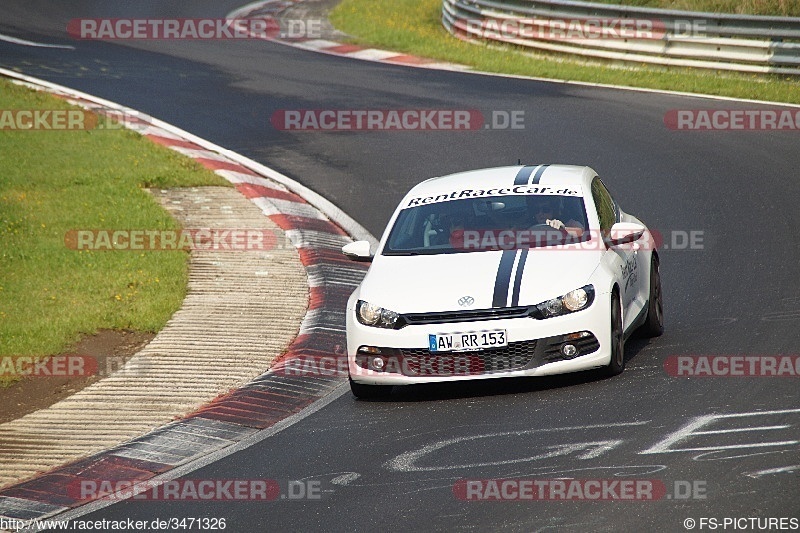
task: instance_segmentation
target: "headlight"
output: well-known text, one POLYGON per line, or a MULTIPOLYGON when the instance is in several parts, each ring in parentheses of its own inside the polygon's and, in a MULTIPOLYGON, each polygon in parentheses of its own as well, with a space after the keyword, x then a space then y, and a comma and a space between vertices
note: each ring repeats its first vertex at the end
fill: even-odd
POLYGON ((383 308, 369 303, 360 299, 356 306, 356 315, 358 320, 361 324, 389 329, 393 329, 397 320, 399 317, 398 313, 383 308))
POLYGON ((562 297, 564 306, 570 311, 577 311, 585 307, 588 303, 589 299, 587 291, 581 288, 571 291, 562 297))
POLYGON ((591 305, 594 297, 594 289, 592 285, 587 285, 581 288, 576 289, 562 296, 541 303, 535 306, 538 315, 537 318, 549 318, 575 312, 586 308, 591 305))

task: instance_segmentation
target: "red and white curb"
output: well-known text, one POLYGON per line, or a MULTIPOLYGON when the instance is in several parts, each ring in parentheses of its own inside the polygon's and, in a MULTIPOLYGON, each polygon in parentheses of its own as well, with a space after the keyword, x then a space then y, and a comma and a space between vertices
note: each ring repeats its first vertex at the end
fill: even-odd
POLYGON ((443 62, 418 56, 365 47, 353 44, 346 44, 320 39, 309 40, 283 41, 297 48, 333 55, 369 61, 392 64, 434 69, 464 71, 470 67, 453 63, 443 62))
MULTIPOLYGON (((22 520, 44 518, 86 505, 87 501, 72 497, 68 488, 83 480, 119 480, 154 483, 162 482, 210 457, 250 445, 302 418, 306 411, 313 412, 345 391, 342 375, 293 377, 277 371, 273 368, 240 388, 218 398, 183 418, 116 447, 62 466, 37 477, 0 490, 0 517, 22 520)), ((346 300, 365 274, 366 266, 348 260, 341 254, 340 247, 354 239, 375 240, 365 229, 324 198, 276 171, 163 122, 117 104, 47 82, 0 68, 0 74, 22 84, 60 96, 69 102, 111 117, 122 117, 127 125, 157 143, 189 156, 232 183, 282 229, 297 249, 309 278, 309 306, 298 336, 277 363, 296 357, 333 356, 343 354, 346 300)))
MULTIPOLYGON (((476 75, 588 87, 696 98, 710 100, 772 105, 795 108, 800 108, 800 104, 783 102, 730 97, 697 93, 602 83, 482 71, 466 65, 440 61, 428 58, 324 39, 294 38, 282 38, 278 37, 267 37, 269 41, 305 50, 331 55, 387 64, 448 71, 455 71, 476 75)), ((230 12, 226 18, 265 18, 269 20, 280 20, 281 14, 287 10, 303 4, 309 0, 259 0, 230 12)), ((485 46, 471 40, 461 39, 479 46, 485 46)))
MULTIPOLYGON (((289 37, 282 37, 277 33, 272 37, 267 37, 270 41, 306 50, 332 55, 382 63, 443 70, 453 70, 457 71, 470 70, 467 66, 435 60, 418 56, 334 41, 325 39, 302 37, 293 38, 289 37)), ((270 21, 280 20, 282 14, 287 10, 303 4, 304 0, 262 0, 247 5, 230 12, 225 18, 230 19, 266 19, 270 21)))

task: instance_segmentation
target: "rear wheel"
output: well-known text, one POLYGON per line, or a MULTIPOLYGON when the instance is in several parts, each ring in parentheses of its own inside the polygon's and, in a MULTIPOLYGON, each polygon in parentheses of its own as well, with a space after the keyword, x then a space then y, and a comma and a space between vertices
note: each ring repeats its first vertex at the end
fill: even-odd
POLYGON ((649 301, 646 321, 640 329, 641 334, 646 337, 657 337, 663 334, 664 329, 663 322, 663 307, 662 292, 659 268, 659 260, 657 256, 653 255, 651 265, 649 295, 649 301))
POLYGON ((624 355, 624 343, 622 323, 622 312, 620 299, 617 293, 612 293, 610 329, 611 329, 611 356, 609 364, 604 369, 604 374, 610 376, 618 375, 623 372, 625 364, 624 355))
POLYGON ((360 384, 353 381, 350 377, 349 382, 351 390, 354 396, 361 399, 376 399, 388 397, 392 388, 391 386, 371 385, 360 384))

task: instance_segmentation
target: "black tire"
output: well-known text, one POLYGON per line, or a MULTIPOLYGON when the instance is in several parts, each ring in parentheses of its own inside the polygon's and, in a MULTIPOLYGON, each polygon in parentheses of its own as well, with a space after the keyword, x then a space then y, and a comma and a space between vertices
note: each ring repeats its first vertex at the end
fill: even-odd
POLYGON ((379 399, 388 397, 391 392, 392 386, 370 385, 359 384, 353 381, 350 377, 349 382, 351 390, 354 396, 360 399, 379 399))
POLYGON ((612 293, 610 329, 611 329, 611 359, 608 365, 603 369, 603 373, 608 376, 613 376, 623 373, 625 365, 623 328, 622 319, 622 310, 619 296, 616 291, 612 293))
POLYGON ((663 304, 658 255, 653 255, 651 263, 649 298, 647 317, 644 324, 640 327, 640 334, 644 337, 657 337, 663 334, 664 329, 663 322, 663 304))

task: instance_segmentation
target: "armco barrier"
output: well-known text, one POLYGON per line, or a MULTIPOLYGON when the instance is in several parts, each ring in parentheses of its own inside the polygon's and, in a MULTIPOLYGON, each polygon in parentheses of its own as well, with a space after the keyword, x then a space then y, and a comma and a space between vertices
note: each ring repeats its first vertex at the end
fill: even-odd
POLYGON ((608 60, 662 65, 800 76, 800 18, 735 15, 680 11, 563 0, 443 0, 442 21, 445 28, 452 34, 465 39, 508 43, 536 49, 608 60), (650 26, 653 30, 649 36, 637 31, 629 39, 625 35, 597 36, 573 27, 594 29, 601 23, 615 21, 650 26))

